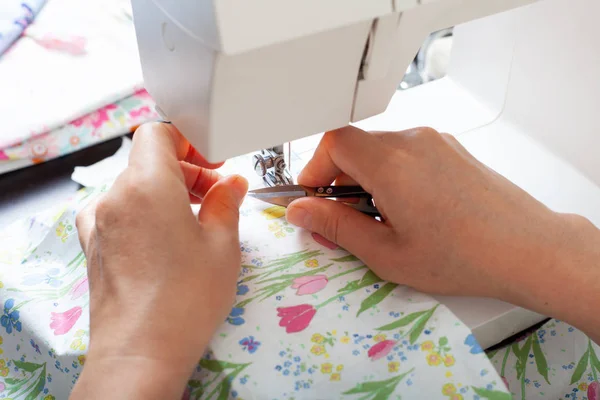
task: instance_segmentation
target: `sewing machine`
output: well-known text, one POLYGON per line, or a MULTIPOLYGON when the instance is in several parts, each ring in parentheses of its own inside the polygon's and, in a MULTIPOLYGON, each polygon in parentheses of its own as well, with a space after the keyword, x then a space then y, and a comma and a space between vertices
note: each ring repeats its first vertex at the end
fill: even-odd
MULTIPOLYGON (((595 36, 600 3, 595 0, 206 0, 132 0, 145 85, 157 103, 164 119, 172 121, 209 161, 219 161, 258 150, 274 159, 283 152, 281 144, 352 123, 367 130, 397 130, 424 125, 455 134, 468 151, 555 210, 580 213, 600 226, 600 140, 596 120, 600 106, 600 54, 595 36), (455 26, 451 62, 445 78, 404 91, 396 90, 407 68, 429 33, 455 26)), ((545 318, 541 316, 498 301, 440 297, 473 331, 485 348, 545 318)))

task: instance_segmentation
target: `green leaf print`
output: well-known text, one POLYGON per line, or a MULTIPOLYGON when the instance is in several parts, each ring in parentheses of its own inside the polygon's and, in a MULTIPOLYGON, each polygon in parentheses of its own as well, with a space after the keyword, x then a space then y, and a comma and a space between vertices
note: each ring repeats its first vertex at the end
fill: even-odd
POLYGON ((352 255, 350 255, 343 257, 339 258, 331 259, 331 261, 340 262, 346 262, 359 261, 359 260, 356 256, 352 255))
POLYGON ((30 373, 30 375, 22 379, 5 379, 7 393, 9 396, 14 394, 17 397, 24 398, 27 400, 35 400, 43 390, 46 382, 46 363, 42 364, 37 364, 26 362, 22 362, 17 360, 13 360, 14 365, 23 371, 30 373))
POLYGON ((440 346, 444 346, 448 344, 448 338, 445 336, 444 336, 440 338, 439 341, 438 340, 440 346))
POLYGON ((415 323, 409 332, 410 343, 414 344, 422 333, 429 320, 433 315, 439 304, 438 304, 428 310, 420 311, 409 314, 398 320, 386 325, 376 328, 378 330, 387 331, 396 329, 402 327, 407 326, 415 321, 415 323))
POLYGON ((545 381, 550 384, 548 377, 548 366, 546 358, 540 347, 539 341, 536 337, 532 342, 532 347, 537 369, 540 375, 544 377, 545 381))
POLYGON ((589 357, 589 352, 590 354, 589 348, 588 348, 579 361, 575 369, 570 382, 571 385, 579 381, 586 370, 588 365, 589 357))
POLYGON ((429 311, 418 319, 411 329, 409 339, 410 343, 413 344, 417 341, 419 337, 422 333, 427 323, 435 311, 437 307, 437 305, 429 311))
POLYGON ((199 364, 201 367, 207 369, 212 372, 221 372, 223 371, 225 367, 223 366, 221 361, 213 360, 208 360, 202 359, 199 364))
POLYGON ((386 283, 386 284, 373 293, 362 301, 360 308, 356 315, 357 317, 363 312, 378 304, 386 298, 398 285, 391 283, 386 283))
POLYGON ((297 264, 318 256, 322 255, 321 250, 314 250, 312 251, 304 250, 299 252, 293 253, 282 258, 273 261, 262 267, 251 266, 252 270, 262 271, 257 274, 244 277, 240 282, 243 283, 259 278, 263 279, 282 271, 289 269, 297 264))
POLYGON ((479 388, 473 387, 472 388, 478 396, 479 396, 484 399, 493 400, 511 400, 512 396, 509 394, 504 392, 498 391, 488 390, 483 388, 479 388))
POLYGON ((14 363, 16 367, 25 371, 29 372, 33 372, 42 367, 45 364, 36 364, 28 362, 22 362, 14 359, 14 363))
POLYGON ((365 393, 368 394, 360 399, 380 400, 388 399, 391 394, 395 391, 398 384, 409 374, 414 370, 414 368, 388 380, 367 382, 358 384, 354 387, 342 393, 345 395, 361 394, 365 393))
POLYGON ((419 312, 414 312, 405 316, 404 317, 389 324, 376 328, 376 330, 380 330, 387 331, 396 329, 408 325, 414 321, 421 316, 427 313, 429 311, 417 311, 419 312))
POLYGON ((210 380, 206 379, 206 381, 191 381, 187 384, 191 389, 191 396, 198 399, 206 393, 208 392, 206 399, 225 400, 229 398, 229 393, 231 389, 231 382, 245 369, 252 363, 239 364, 216 360, 208 360, 204 359, 199 362, 200 366, 217 374, 210 380), (225 370, 232 370, 225 376, 222 375, 225 370), (214 387, 209 392, 208 393, 210 387, 214 387))
POLYGON ((593 347, 590 339, 588 339, 588 347, 590 354, 590 363, 592 366, 592 370, 595 368, 599 373, 600 371, 600 361, 597 356, 593 347))
POLYGON ((375 274, 372 270, 368 270, 358 283, 360 285, 359 286, 363 287, 371 285, 380 282, 382 282, 382 279, 375 274))

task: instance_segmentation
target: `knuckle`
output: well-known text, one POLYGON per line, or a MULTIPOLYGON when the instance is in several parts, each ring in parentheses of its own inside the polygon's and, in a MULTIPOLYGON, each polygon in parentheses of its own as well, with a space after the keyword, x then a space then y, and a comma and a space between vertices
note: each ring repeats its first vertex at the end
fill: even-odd
POLYGON ((327 238, 335 243, 338 243, 338 236, 340 225, 340 221, 341 217, 333 215, 325 215, 323 226, 323 232, 326 238, 327 238))
POLYGON ((99 232, 103 231, 112 224, 119 219, 118 213, 119 207, 117 203, 112 196, 107 195, 98 200, 96 207, 95 216, 95 221, 96 227, 99 232))
POLYGON ((414 140, 421 141, 430 141, 442 138, 438 131, 430 127, 419 127, 410 130, 406 132, 408 137, 414 140))

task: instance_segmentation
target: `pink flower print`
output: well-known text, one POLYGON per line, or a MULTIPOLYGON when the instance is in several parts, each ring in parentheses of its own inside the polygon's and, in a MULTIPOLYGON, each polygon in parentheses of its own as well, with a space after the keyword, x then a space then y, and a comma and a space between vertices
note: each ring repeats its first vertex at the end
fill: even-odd
POLYGON ((6 388, 5 384, 1 382, 0 383, 0 392, 3 392, 6 388))
POLYGON ((191 390, 189 386, 187 386, 182 396, 182 399, 180 400, 190 400, 191 398, 191 390))
POLYGON ((4 161, 9 159, 5 152, 2 150, 0 150, 0 161, 4 161))
POLYGON ((338 245, 332 242, 320 235, 316 233, 312 233, 312 236, 315 241, 319 244, 331 250, 334 250, 338 248, 338 245))
POLYGON ((75 300, 79 298, 83 295, 88 292, 89 288, 88 278, 89 277, 85 276, 84 277, 74 284, 71 290, 71 300, 75 300))
POLYGON ((393 348, 397 342, 390 340, 385 340, 380 342, 379 342, 370 348, 368 352, 368 356, 374 361, 386 356, 393 348))
POLYGON ((72 125, 76 127, 87 126, 91 126, 96 129, 101 127, 105 123, 109 121, 108 111, 116 110, 119 107, 113 103, 102 108, 95 112, 86 115, 71 122, 71 126, 72 125))
POLYGON ((316 313, 316 309, 312 305, 305 304, 301 305, 288 307, 283 307, 277 308, 278 315, 281 319, 278 326, 285 327, 287 333, 292 333, 299 332, 308 327, 312 319, 316 313))
POLYGON ((305 276, 299 277, 294 279, 290 288, 297 289, 296 295, 304 295, 313 294, 318 292, 325 288, 328 282, 328 279, 326 275, 317 275, 313 276, 305 276))
POLYGON ((510 390, 508 380, 503 376, 501 376, 501 378, 505 385, 508 390, 510 390))
POLYGON ((151 109, 147 106, 144 106, 136 110, 135 109, 130 111, 130 117, 133 119, 140 119, 147 120, 153 117, 155 115, 154 114, 151 109))
POLYGON ((600 382, 596 381, 593 381, 588 387, 587 394, 588 400, 600 400, 600 382))
POLYGON ((82 313, 82 307, 76 306, 62 313, 51 313, 51 321, 50 328, 54 330, 54 335, 61 335, 65 334, 70 331, 81 315, 82 313))

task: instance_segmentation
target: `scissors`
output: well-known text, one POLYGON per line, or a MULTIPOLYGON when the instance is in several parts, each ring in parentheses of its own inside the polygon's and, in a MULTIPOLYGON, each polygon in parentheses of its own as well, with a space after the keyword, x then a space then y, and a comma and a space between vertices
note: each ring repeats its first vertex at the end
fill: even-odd
POLYGON ((359 186, 329 186, 311 187, 300 185, 284 185, 258 189, 249 191, 248 195, 268 203, 281 206, 286 207, 294 200, 305 197, 311 197, 331 199, 335 199, 363 213, 373 217, 381 217, 381 215, 375 206, 372 196, 359 186), (352 201, 344 202, 344 198, 352 201))

